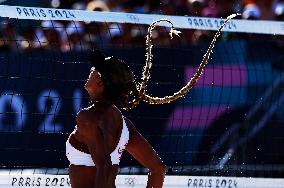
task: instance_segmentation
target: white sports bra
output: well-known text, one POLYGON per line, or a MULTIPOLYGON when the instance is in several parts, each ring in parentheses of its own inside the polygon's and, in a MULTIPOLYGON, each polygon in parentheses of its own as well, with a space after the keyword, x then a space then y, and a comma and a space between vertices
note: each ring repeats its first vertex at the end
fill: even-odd
MULTIPOLYGON (((95 166, 94 162, 92 159, 91 155, 78 150, 71 145, 68 138, 66 145, 66 155, 70 163, 71 164, 76 165, 91 166, 95 166)), ((111 158, 112 164, 119 164, 121 157, 122 154, 129 140, 129 131, 125 121, 123 117, 122 116, 123 124, 121 134, 119 141, 116 147, 112 153, 110 154, 111 158)))

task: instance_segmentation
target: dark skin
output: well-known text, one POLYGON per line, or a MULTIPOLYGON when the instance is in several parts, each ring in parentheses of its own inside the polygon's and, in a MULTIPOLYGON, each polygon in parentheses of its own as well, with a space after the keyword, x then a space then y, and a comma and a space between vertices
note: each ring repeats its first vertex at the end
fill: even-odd
MULTIPOLYGON (((84 152, 87 149, 90 153, 95 164, 94 167, 74 165, 70 165, 69 170, 69 175, 72 187, 73 188, 115 188, 115 180, 118 170, 118 165, 112 165, 110 155, 111 152, 115 149, 120 138, 122 127, 122 114, 116 106, 108 102, 104 97, 104 84, 100 77, 100 73, 92 68, 87 82, 85 88, 89 94, 92 101, 96 101, 93 105, 79 112, 76 119, 77 127, 70 136, 69 141, 75 148, 84 152), (81 147, 75 142, 83 143, 88 148, 81 147)), ((132 156, 144 166, 149 169, 147 188, 161 188, 163 184, 165 172, 165 166, 155 151, 147 141, 135 128, 132 122, 128 119, 124 117, 129 131, 129 140, 126 149, 132 156)))

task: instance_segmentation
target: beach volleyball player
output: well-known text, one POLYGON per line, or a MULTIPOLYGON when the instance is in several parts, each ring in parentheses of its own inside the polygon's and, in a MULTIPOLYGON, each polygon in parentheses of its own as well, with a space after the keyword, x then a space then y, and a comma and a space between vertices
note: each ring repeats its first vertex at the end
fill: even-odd
POLYGON ((165 166, 155 151, 147 141, 142 137, 128 118, 124 117, 119 109, 114 105, 118 102, 124 107, 129 107, 129 96, 138 96, 138 92, 134 81, 133 74, 126 63, 114 57, 105 58, 103 54, 96 50, 92 52, 91 60, 93 67, 91 68, 89 78, 84 86, 90 97, 91 105, 78 113, 76 118, 77 126, 66 142, 66 153, 67 157, 70 162, 69 173, 72 188, 111 188, 115 187, 115 179, 117 174, 121 155, 125 149, 136 159, 149 170, 147 188, 158 188, 162 187, 165 173, 165 166))
POLYGON ((85 86, 91 100, 91 105, 78 113, 76 118, 77 126, 66 142, 66 155, 70 162, 69 174, 72 188, 104 188, 115 187, 115 179, 118 171, 118 167, 122 153, 126 150, 143 165, 150 170, 148 177, 147 188, 161 188, 163 184, 166 168, 156 152, 151 146, 139 133, 129 119, 123 116, 121 112, 115 105, 119 100, 122 107, 126 109, 130 109, 136 107, 139 103, 142 100, 151 104, 165 104, 183 97, 195 84, 202 74, 212 52, 212 50, 226 23, 236 16, 237 14, 228 17, 217 31, 196 72, 187 84, 177 92, 170 96, 166 96, 162 98, 150 96, 146 94, 146 86, 150 76, 150 69, 152 65, 152 33, 158 23, 163 22, 167 22, 171 24, 171 28, 169 33, 171 37, 181 32, 174 30, 172 22, 166 19, 161 19, 152 23, 148 29, 148 33, 146 37, 146 63, 143 71, 142 82, 137 86, 134 81, 133 74, 125 62, 113 57, 105 58, 103 54, 98 51, 93 51, 90 61, 93 63, 90 74, 85 86))

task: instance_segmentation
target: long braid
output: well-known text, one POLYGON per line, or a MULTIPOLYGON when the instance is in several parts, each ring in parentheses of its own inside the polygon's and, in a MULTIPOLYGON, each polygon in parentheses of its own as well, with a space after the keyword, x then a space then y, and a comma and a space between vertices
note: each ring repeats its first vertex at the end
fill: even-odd
POLYGON ((142 94, 146 94, 143 96, 144 100, 151 104, 162 104, 169 103, 182 97, 193 87, 202 74, 206 65, 207 64, 213 49, 218 37, 219 37, 226 23, 230 21, 233 18, 237 16, 237 14, 233 14, 226 18, 225 22, 223 23, 216 33, 207 51, 204 55, 202 61, 199 66, 197 71, 186 85, 177 92, 170 96, 166 96, 162 98, 149 96, 145 93, 142 94))
POLYGON ((171 24, 170 37, 173 38, 172 34, 178 35, 181 32, 174 30, 173 23, 170 21, 166 19, 161 19, 154 22, 150 25, 148 29, 148 33, 146 37, 146 63, 143 69, 142 78, 142 80, 140 84, 139 91, 142 96, 146 95, 146 89, 147 83, 150 77, 150 70, 152 66, 152 61, 153 57, 152 52, 153 45, 152 44, 152 33, 153 31, 156 27, 158 23, 163 22, 167 22, 171 24))
POLYGON ((135 108, 140 102, 140 101, 145 99, 146 93, 146 87, 150 77, 150 70, 152 66, 152 61, 153 57, 152 52, 153 45, 152 44, 152 33, 153 31, 156 27, 158 23, 163 22, 167 22, 171 24, 171 28, 169 34, 171 38, 173 38, 173 34, 177 36, 180 32, 176 30, 174 30, 173 23, 170 21, 166 19, 161 19, 154 22, 149 26, 148 31, 146 38, 146 58, 145 65, 143 68, 141 83, 137 83, 136 86, 139 93, 138 97, 137 97, 130 102, 128 103, 127 107, 123 108, 126 110, 129 110, 135 108))
POLYGON ((139 104, 141 100, 143 100, 151 104, 162 104, 169 103, 179 98, 184 96, 195 84, 202 74, 207 63, 209 59, 218 37, 219 37, 224 27, 230 20, 239 14, 234 14, 229 16, 228 16, 216 33, 206 53, 205 53, 197 71, 186 85, 177 92, 170 96, 166 96, 162 98, 149 96, 146 92, 147 81, 148 82, 150 78, 150 70, 152 66, 152 57, 153 59, 152 50, 153 47, 152 42, 152 33, 158 23, 163 22, 167 22, 171 24, 170 37, 173 38, 173 34, 177 36, 180 32, 174 29, 172 22, 166 19, 161 19, 154 22, 150 25, 148 29, 148 33, 146 37, 146 62, 144 68, 143 67, 142 79, 141 83, 136 83, 137 93, 136 98, 129 102, 127 104, 124 109, 129 110, 135 108, 139 104))

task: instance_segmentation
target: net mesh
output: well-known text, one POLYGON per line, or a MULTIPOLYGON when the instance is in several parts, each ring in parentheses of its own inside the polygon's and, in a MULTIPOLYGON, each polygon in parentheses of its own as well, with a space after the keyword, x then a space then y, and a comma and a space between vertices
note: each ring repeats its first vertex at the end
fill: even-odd
MULTIPOLYGON (((68 164, 65 154, 65 142, 74 127, 76 113, 88 104, 88 97, 84 91, 83 86, 89 73, 88 54, 91 49, 98 48, 108 55, 119 57, 128 63, 139 81, 145 61, 145 38, 149 24, 161 18, 168 18, 183 34, 171 40, 168 35, 170 25, 162 22, 153 33, 153 66, 150 80, 147 86, 147 92, 152 95, 162 97, 176 92, 189 81, 197 69, 216 31, 224 20, 220 19, 136 14, 77 11, 57 9, 0 6, 0 132, 1 166, 7 168, 67 168, 68 164)), ((284 143, 283 114, 283 59, 283 22, 263 21, 247 21, 238 19, 232 21, 225 27, 225 31, 217 42, 214 52, 202 75, 193 89, 182 98, 172 103, 163 105, 151 105, 143 103, 131 111, 125 113, 135 124, 137 128, 155 148, 169 169, 168 174, 189 175, 212 175, 270 177, 284 177, 284 157, 281 147, 284 143)), ((123 154, 120 174, 134 173, 144 174, 148 171, 140 168, 139 164, 128 155, 123 154)))

